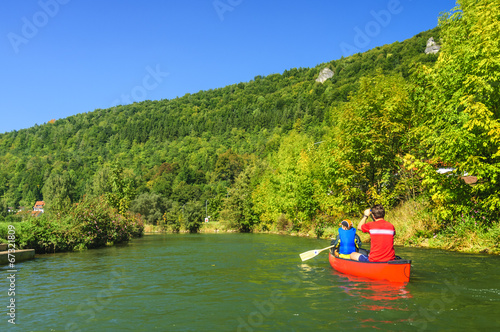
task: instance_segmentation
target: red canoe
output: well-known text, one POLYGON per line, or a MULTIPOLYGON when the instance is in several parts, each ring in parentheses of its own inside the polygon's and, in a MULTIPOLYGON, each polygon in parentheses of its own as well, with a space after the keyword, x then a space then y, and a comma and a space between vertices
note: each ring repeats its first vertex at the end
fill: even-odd
POLYGON ((411 260, 403 260, 403 259, 386 262, 361 262, 335 257, 329 252, 329 260, 332 268, 341 273, 378 280, 387 280, 391 282, 409 282, 411 265, 411 260))

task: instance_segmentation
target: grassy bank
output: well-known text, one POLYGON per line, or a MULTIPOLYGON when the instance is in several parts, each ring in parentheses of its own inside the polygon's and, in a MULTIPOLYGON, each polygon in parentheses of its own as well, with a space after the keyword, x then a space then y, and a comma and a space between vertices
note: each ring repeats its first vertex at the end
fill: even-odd
POLYGON ((483 253, 500 254, 500 225, 498 221, 486 222, 480 215, 475 215, 473 210, 470 215, 462 215, 459 219, 451 221, 447 224, 438 224, 434 216, 428 213, 426 207, 420 203, 416 202, 410 202, 389 212, 386 219, 394 224, 397 232, 396 240, 396 244, 406 246, 436 248, 471 253, 483 253))

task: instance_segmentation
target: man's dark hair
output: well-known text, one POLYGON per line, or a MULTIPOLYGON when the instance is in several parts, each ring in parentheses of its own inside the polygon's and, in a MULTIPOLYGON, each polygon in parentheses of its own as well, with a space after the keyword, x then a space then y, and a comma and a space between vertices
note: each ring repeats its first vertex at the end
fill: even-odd
POLYGON ((385 216, 385 211, 382 205, 378 204, 376 205, 374 205, 371 209, 371 211, 375 219, 382 218, 386 217, 385 216))

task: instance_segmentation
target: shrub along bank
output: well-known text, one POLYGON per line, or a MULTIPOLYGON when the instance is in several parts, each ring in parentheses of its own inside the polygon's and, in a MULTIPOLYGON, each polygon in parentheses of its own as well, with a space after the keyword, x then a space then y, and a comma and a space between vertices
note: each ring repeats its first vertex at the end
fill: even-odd
MULTIPOLYGON (((35 249, 36 254, 70 251, 96 248, 126 242, 133 238, 142 236, 144 227, 141 217, 131 213, 119 214, 101 197, 89 199, 85 199, 77 205, 73 205, 69 212, 63 216, 59 214, 44 213, 38 217, 30 217, 21 222, 9 223, 16 227, 16 243, 18 248, 26 248, 35 249)), ((6 238, 7 223, 0 225, 0 238, 6 238)))

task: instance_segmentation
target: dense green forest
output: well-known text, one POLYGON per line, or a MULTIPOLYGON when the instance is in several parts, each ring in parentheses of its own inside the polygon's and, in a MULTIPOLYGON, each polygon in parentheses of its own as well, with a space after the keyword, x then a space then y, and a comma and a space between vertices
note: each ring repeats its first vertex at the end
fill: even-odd
POLYGON ((405 203, 419 201, 436 226, 432 231, 449 232, 473 214, 480 217, 481 228, 490 230, 497 226, 500 204, 498 186, 500 171, 499 72, 500 10, 489 1, 459 1, 461 6, 441 17, 439 26, 408 39, 309 68, 298 68, 217 89, 190 94, 171 100, 149 101, 96 110, 25 129, 0 135, 0 217, 10 222, 19 217, 8 213, 8 208, 21 206, 30 209, 37 200, 45 200, 48 217, 74 210, 76 204, 101 197, 120 214, 139 213, 146 223, 166 226, 173 230, 197 231, 206 213, 229 228, 241 231, 264 230, 319 230, 333 219, 348 215, 356 216, 369 204, 381 203, 390 209, 405 203), (438 54, 425 54, 426 43, 431 36, 442 46, 438 54), (315 81, 323 67, 331 69, 335 75, 323 83, 315 81), (463 180, 464 175, 477 176, 477 183, 472 186, 463 180), (444 175, 436 172, 439 166, 453 167, 453 171, 444 175))

